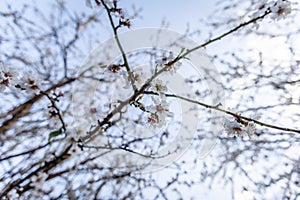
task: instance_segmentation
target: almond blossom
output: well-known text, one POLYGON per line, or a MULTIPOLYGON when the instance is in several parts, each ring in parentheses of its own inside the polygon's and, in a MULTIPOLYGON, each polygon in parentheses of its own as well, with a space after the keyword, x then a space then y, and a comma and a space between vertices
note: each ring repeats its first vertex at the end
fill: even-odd
MULTIPOLYGON (((157 67, 164 68, 168 64, 175 59, 173 52, 170 51, 168 54, 164 53, 160 59, 159 59, 155 62, 157 67)), ((177 62, 173 64, 168 66, 166 69, 166 71, 168 71, 172 74, 176 73, 177 70, 180 65, 181 67, 181 62, 177 62)))
MULTIPOLYGON (((135 84, 136 84, 137 87, 141 87, 144 83, 144 80, 146 80, 146 77, 142 70, 143 69, 137 69, 137 70, 132 72, 133 79, 135 84)), ((123 73, 122 75, 125 81, 125 84, 124 89, 127 89, 131 87, 131 82, 129 76, 127 74, 123 73)))
POLYGON ((5 65, 1 63, 0 66, 0 91, 3 91, 8 88, 16 88, 21 90, 22 91, 26 91, 26 94, 37 94, 40 92, 39 87, 40 82, 41 84, 41 80, 37 74, 32 71, 27 71, 22 72, 22 77, 20 74, 17 70, 5 65))
MULTIPOLYGON (((292 3, 286 0, 282 0, 272 1, 268 2, 267 0, 264 0, 260 2, 256 8, 256 10, 252 15, 251 17, 254 18, 259 17, 259 16, 264 14, 269 11, 270 13, 271 11, 271 19, 276 20, 280 20, 286 18, 286 16, 290 14, 292 10, 291 4, 292 3)), ((258 27, 257 23, 254 25, 258 27)))
POLYGON ((42 81, 41 77, 35 72, 33 71, 25 71, 20 78, 17 85, 22 90, 26 91, 27 94, 32 95, 39 94, 40 90, 40 85, 42 81))
POLYGON ((151 113, 149 117, 148 116, 148 121, 149 125, 155 128, 161 127, 166 123, 166 119, 167 117, 171 117, 174 114, 169 111, 169 105, 165 99, 161 99, 153 97, 152 100, 154 104, 147 107, 146 110, 150 113, 151 113))
POLYGON ((272 13, 271 17, 272 19, 277 20, 284 19, 287 15, 291 13, 292 9, 291 7, 291 3, 289 1, 285 0, 278 0, 277 2, 273 2, 273 6, 270 7, 270 9, 272 13))
POLYGON ((162 97, 163 97, 165 92, 167 92, 168 89, 167 88, 166 84, 164 83, 163 82, 161 79, 155 79, 151 84, 150 90, 151 89, 155 92, 156 92, 162 97))
POLYGON ((17 85, 19 77, 19 72, 13 69, 8 66, 7 66, 2 63, 0 65, 0 91, 4 91, 6 88, 11 87, 15 87, 15 85, 17 85))
POLYGON ((49 176, 45 173, 39 173, 36 175, 32 176, 31 180, 31 184, 30 185, 38 189, 42 189, 43 185, 43 184, 46 180, 48 177, 49 176))
MULTIPOLYGON (((248 136, 251 138, 255 133, 256 128, 256 124, 252 121, 245 121, 237 117, 226 117, 224 120, 224 125, 225 133, 229 134, 227 135, 232 135, 236 137, 239 137, 248 136)), ((253 118, 258 119, 256 118, 259 118, 254 116, 253 118)))
POLYGON ((12 200, 17 199, 19 198, 19 194, 18 194, 16 189, 13 189, 8 193, 7 198, 8 196, 8 200, 12 200))

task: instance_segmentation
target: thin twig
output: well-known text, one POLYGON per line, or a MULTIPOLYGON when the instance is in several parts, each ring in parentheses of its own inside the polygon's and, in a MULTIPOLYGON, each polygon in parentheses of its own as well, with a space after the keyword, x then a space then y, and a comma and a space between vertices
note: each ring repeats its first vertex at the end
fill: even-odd
POLYGON ((259 20, 262 19, 269 14, 270 14, 270 11, 268 10, 262 15, 248 21, 243 23, 227 32, 226 32, 219 36, 209 40, 206 42, 193 48, 186 51, 186 52, 179 56, 177 61, 183 58, 189 54, 201 48, 205 47, 210 44, 225 37, 230 34, 237 31, 238 30, 252 23, 254 23, 259 20))
POLYGON ((62 129, 65 133, 66 129, 66 125, 61 114, 60 110, 57 106, 55 101, 56 100, 51 97, 50 96, 48 93, 42 92, 40 93, 42 94, 48 98, 48 99, 51 103, 51 107, 55 109, 56 113, 55 113, 58 117, 62 125, 62 129))
MULTIPOLYGON (((270 128, 280 130, 289 132, 300 133, 300 130, 283 127, 278 126, 265 123, 259 121, 248 117, 246 117, 236 113, 223 109, 218 106, 215 106, 211 105, 195 100, 189 99, 189 98, 173 94, 164 94, 168 97, 172 97, 180 99, 194 104, 199 105, 203 107, 222 112, 240 119, 246 120, 250 122, 253 122, 258 125, 270 128)), ((148 91, 143 93, 147 94, 151 94, 158 95, 158 93, 153 92, 149 91, 148 93, 148 91)))
POLYGON ((101 1, 104 6, 106 10, 107 14, 108 15, 111 26, 113 29, 114 36, 117 43, 118 47, 121 52, 124 63, 124 65, 126 69, 130 81, 133 89, 135 92, 137 89, 137 88, 135 84, 135 80, 133 74, 130 69, 127 58, 126 54, 123 48, 119 39, 118 33, 117 29, 119 28, 116 27, 112 18, 110 9, 103 0, 101 0, 101 1))

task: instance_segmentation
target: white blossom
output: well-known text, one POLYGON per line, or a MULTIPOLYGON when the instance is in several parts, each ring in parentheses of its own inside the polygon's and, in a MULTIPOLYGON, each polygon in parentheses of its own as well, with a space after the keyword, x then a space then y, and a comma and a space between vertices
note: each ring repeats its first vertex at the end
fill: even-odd
POLYGON ((270 8, 270 9, 272 13, 271 18, 275 20, 277 20, 284 19, 287 15, 291 13, 292 9, 291 7, 291 3, 289 1, 285 0, 278 0, 277 2, 273 2, 273 4, 270 8))
POLYGON ((137 82, 137 85, 141 86, 142 85, 144 80, 145 80, 144 75, 142 72, 133 72, 133 77, 136 84, 137 82))
POLYGON ((160 120, 157 114, 155 114, 151 113, 150 116, 149 116, 147 121, 150 126, 154 128, 163 126, 163 125, 165 121, 161 119, 160 120))
POLYGON ((83 129, 82 125, 87 125, 85 124, 79 123, 75 123, 77 124, 73 126, 75 127, 72 127, 68 128, 68 137, 70 140, 71 141, 78 141, 83 135, 84 131, 80 130, 83 129))
POLYGON ((161 79, 155 79, 151 84, 151 88, 149 89, 151 89, 155 92, 157 92, 162 98, 163 94, 164 93, 168 91, 166 90, 168 90, 166 85, 165 85, 161 79))
POLYGON ((148 122, 150 126, 155 127, 159 127, 163 126, 166 122, 166 118, 169 117, 171 117, 173 115, 169 110, 169 105, 165 99, 155 98, 153 96, 152 100, 154 104, 146 107, 146 110, 151 113, 149 117, 148 118, 148 122))
MULTIPOLYGON (((291 13, 292 9, 291 4, 292 3, 286 0, 282 0, 272 1, 268 2, 267 0, 262 0, 255 9, 255 11, 251 16, 251 18, 255 18, 260 16, 264 14, 268 11, 272 12, 271 13, 271 19, 276 20, 284 19, 287 15, 291 13)), ((255 21, 254 25, 257 29, 259 26, 255 21)))
MULTIPOLYGON (((132 72, 133 79, 135 84, 137 87, 141 87, 144 83, 144 82, 146 79, 146 78, 143 72, 139 69, 136 71, 132 72)), ((125 79, 125 82, 124 89, 127 89, 131 87, 131 82, 129 76, 126 74, 122 74, 124 79, 125 79)))
MULTIPOLYGON (((248 136, 251 138, 255 133, 256 128, 256 124, 252 121, 248 121, 250 122, 241 119, 237 117, 226 117, 224 120, 224 125, 225 133, 229 134, 227 135, 232 135, 237 137, 248 136)), ((253 115, 252 119, 257 119, 260 117, 254 116, 253 115)))
POLYGON ((258 17, 266 12, 269 8, 269 4, 267 0, 261 0, 257 5, 254 10, 256 11, 253 13, 251 17, 254 18, 258 17))
POLYGON ((20 81, 17 83, 19 84, 21 88, 25 89, 26 93, 31 94, 38 94, 39 92, 39 86, 42 81, 42 80, 38 74, 36 72, 32 71, 25 71, 20 78, 20 81))
POLYGON ((235 120, 230 120, 232 119, 225 118, 224 120, 224 124, 225 132, 229 135, 240 136, 244 135, 243 134, 242 124, 239 123, 235 120))
POLYGON ((14 69, 11 67, 4 65, 1 62, 0 67, 0 91, 4 91, 7 88, 17 88, 23 91, 26 91, 27 94, 38 94, 40 90, 39 91, 39 86, 42 82, 39 76, 35 72, 31 71, 23 71, 21 75, 16 69, 14 69))
POLYGON ((166 67, 166 71, 168 71, 172 74, 176 73, 176 72, 180 65, 181 67, 181 63, 178 61, 175 63, 171 65, 169 63, 175 59, 173 52, 169 52, 168 54, 164 53, 160 59, 156 60, 156 62, 155 62, 157 66, 157 67, 161 67, 162 68, 166 67), (166 65, 169 64, 168 66, 166 65))
POLYGON ((4 91, 6 88, 11 87, 15 87, 16 84, 17 86, 19 79, 19 75, 18 71, 2 63, 0 65, 0 91, 4 91))
POLYGON ((69 152, 74 156, 75 155, 81 155, 81 153, 82 151, 76 143, 74 143, 71 148, 69 152))
POLYGON ((256 124, 253 122, 248 122, 247 126, 246 127, 246 133, 248 133, 248 135, 250 138, 253 134, 254 135, 256 128, 256 124))
POLYGON ((8 198, 8 200, 14 200, 19 198, 19 194, 18 194, 16 189, 12 189, 12 191, 11 189, 7 196, 8 198))
POLYGON ((31 184, 29 184, 37 189, 42 189, 43 185, 43 184, 46 180, 48 178, 48 174, 44 173, 39 173, 36 175, 32 176, 31 180, 31 184))
POLYGON ((174 59, 174 55, 173 52, 169 52, 168 54, 164 53, 163 54, 159 59, 154 62, 157 64, 157 65, 162 67, 174 59))

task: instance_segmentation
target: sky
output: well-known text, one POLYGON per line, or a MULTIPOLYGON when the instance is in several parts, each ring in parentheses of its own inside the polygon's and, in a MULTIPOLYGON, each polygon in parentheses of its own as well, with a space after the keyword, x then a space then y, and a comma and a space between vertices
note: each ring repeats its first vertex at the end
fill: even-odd
MULTIPOLYGON (((184 1, 176 0, 178 1, 170 0, 120 0, 121 7, 124 7, 130 14, 132 11, 132 5, 135 5, 136 10, 141 8, 140 16, 136 19, 132 21, 132 29, 143 28, 157 28, 162 26, 162 24, 166 25, 168 29, 184 34, 188 26, 193 30, 197 29, 205 31, 205 27, 201 27, 200 19, 204 19, 212 13, 215 5, 216 0, 194 0, 184 1)), ((205 199, 218 199, 222 198, 224 200, 231 199, 230 189, 219 186, 214 186, 212 190, 206 190, 207 186, 203 185, 203 188, 198 188, 207 191, 203 192, 201 190, 201 194, 206 194, 205 199)), ((73 0, 71 1, 67 1, 70 7, 71 8, 88 12, 94 12, 93 10, 85 6, 85 0, 73 0)), ((251 192, 245 192, 248 194, 237 194, 238 199, 251 199, 251 192)), ((38 1, 34 1, 39 4, 44 11, 48 10, 48 6, 42 1, 38 1)), ((272 44, 268 44, 261 42, 258 47, 263 49, 272 47, 272 44)), ((278 55, 276 56, 282 55, 282 52, 278 51, 273 51, 271 56, 278 55)), ((109 32, 111 30, 106 30, 107 37, 103 37, 103 41, 110 37, 109 32)), ((250 47, 257 47, 252 43, 248 41, 247 45, 250 47)), ((18 3, 14 1, 9 1, 14 6, 18 7, 18 3)), ((198 191, 186 191, 196 195, 200 192, 198 191)), ((199 42, 204 42, 197 38, 192 38, 199 42)))

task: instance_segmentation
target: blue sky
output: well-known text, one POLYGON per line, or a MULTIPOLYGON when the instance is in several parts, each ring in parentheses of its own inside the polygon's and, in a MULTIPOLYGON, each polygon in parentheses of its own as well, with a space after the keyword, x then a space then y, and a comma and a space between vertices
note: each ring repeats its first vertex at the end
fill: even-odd
MULTIPOLYGON (((121 7, 124 7, 131 14, 133 4, 137 9, 141 8, 140 17, 132 21, 132 29, 154 27, 161 27, 163 20, 168 24, 167 28, 176 31, 180 33, 184 33, 189 23, 191 30, 200 30, 205 31, 205 27, 201 27, 200 19, 205 19, 213 12, 216 0, 207 1, 201 0, 177 1, 171 0, 120 0, 121 7)), ((203 187, 195 188, 196 190, 192 191, 186 190, 187 193, 196 195, 200 193, 202 195, 206 193, 205 199, 231 199, 229 188, 224 188, 216 184, 211 191, 207 190, 207 185, 203 185, 203 187)), ((67 0, 70 9, 74 9, 81 10, 88 13, 93 12, 97 12, 99 11, 90 9, 85 6, 85 0, 67 0)), ((46 11, 49 11, 49 7, 45 2, 47 1, 40 1, 36 0, 35 2, 39 4, 40 8, 46 11)), ((19 2, 15 1, 3 0, 11 3, 15 7, 19 7, 19 2)), ((103 30, 107 34, 107 38, 112 32, 111 29, 108 27, 103 30)), ((214 49, 222 47, 223 41, 218 41, 214 49)), ((247 44, 254 48, 257 48, 257 44, 247 42, 247 44)), ((266 48, 266 44, 262 41, 260 44, 262 49, 266 48)), ((203 42, 198 38, 193 38, 200 43, 203 42)), ((200 172, 195 170, 191 174, 200 172)), ((103 10, 98 13, 103 14, 103 10)), ((272 51, 272 56, 274 56, 274 51, 272 51)), ((282 49, 279 54, 282 55, 282 49)), ((234 46, 231 44, 230 49, 234 46)), ((104 36, 103 40, 107 39, 104 36)))

